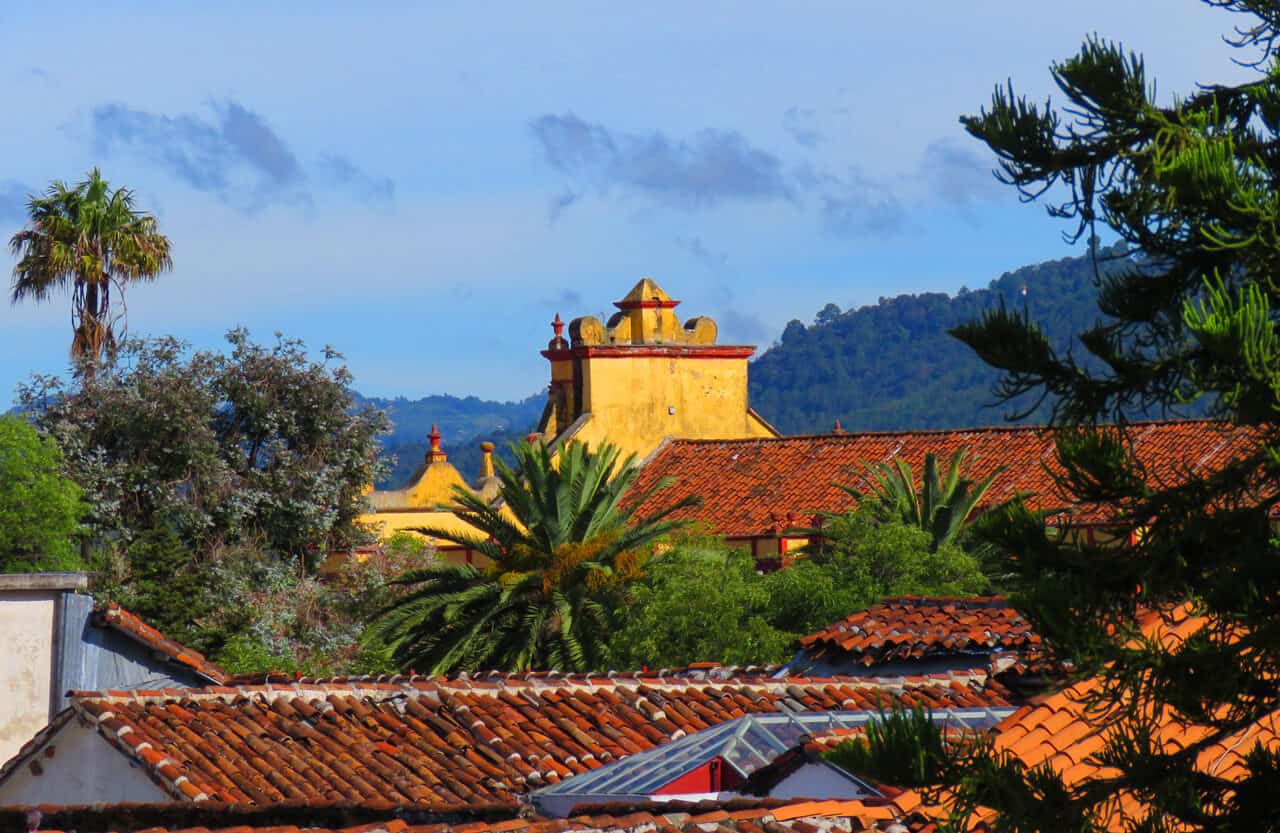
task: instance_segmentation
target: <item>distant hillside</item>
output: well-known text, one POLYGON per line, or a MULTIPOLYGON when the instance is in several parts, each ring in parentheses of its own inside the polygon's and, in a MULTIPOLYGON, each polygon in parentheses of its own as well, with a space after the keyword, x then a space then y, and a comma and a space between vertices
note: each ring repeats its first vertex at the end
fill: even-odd
POLYGON ((434 422, 442 433, 442 446, 465 479, 472 481, 478 474, 480 459, 479 443, 483 440, 494 440, 501 452, 510 440, 522 438, 536 425, 546 400, 545 393, 538 393, 518 402, 493 402, 471 397, 461 398, 445 395, 435 395, 419 399, 362 397, 358 400, 387 410, 393 425, 392 433, 383 439, 384 454, 395 459, 390 475, 377 486, 385 488, 399 488, 421 462, 429 446, 427 437, 434 422))
MULTIPOLYGON (((993 407, 992 388, 999 376, 946 331, 957 324, 974 319, 1001 302, 1020 309, 1025 301, 1032 319, 1042 326, 1059 348, 1099 318, 1091 259, 1077 256, 1024 267, 992 281, 986 289, 881 298, 877 304, 843 312, 830 304, 808 325, 792 320, 776 343, 750 365, 750 394, 753 407, 785 434, 827 432, 838 417, 846 430, 856 431, 963 427, 1004 423, 1007 407, 993 407)), ((389 411, 396 430, 385 442, 387 452, 399 458, 392 473, 380 486, 399 487, 424 457, 431 423, 439 424, 450 459, 469 481, 478 473, 480 440, 494 440, 501 451, 509 440, 520 439, 537 424, 546 396, 540 392, 520 402, 495 403, 471 397, 433 396, 411 401, 402 398, 366 400, 389 411)), ((1122 251, 1103 249, 1103 256, 1122 251)))
POLYGON ((1001 276, 984 289, 955 294, 931 293, 883 298, 876 304, 844 312, 829 304, 811 325, 790 321, 779 341, 750 365, 750 394, 753 407, 785 434, 826 432, 838 417, 845 429, 853 431, 966 427, 1004 423, 1007 407, 993 406, 992 388, 999 375, 945 331, 957 324, 974 319, 1001 302, 1020 310, 1024 302, 1023 286, 1031 318, 1042 326, 1056 346, 1061 346, 1099 319, 1091 258, 1083 256, 1036 264, 1001 276))

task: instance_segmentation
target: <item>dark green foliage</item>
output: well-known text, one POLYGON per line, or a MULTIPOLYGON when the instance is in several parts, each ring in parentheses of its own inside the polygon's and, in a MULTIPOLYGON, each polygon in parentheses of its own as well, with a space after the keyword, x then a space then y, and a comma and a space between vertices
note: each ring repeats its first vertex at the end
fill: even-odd
POLYGON ((954 754, 949 749, 944 725, 934 722, 931 712, 919 704, 909 709, 895 702, 889 711, 880 710, 878 718, 867 723, 865 735, 841 743, 823 755, 826 759, 850 773, 882 784, 913 788, 926 787, 940 783, 944 777, 944 771, 954 754))
MULTIPOLYGON (((639 473, 632 456, 622 460, 616 448, 607 445, 594 452, 582 444, 571 444, 554 457, 547 445, 523 443, 511 447, 520 468, 496 461, 503 505, 497 509, 467 490, 455 490, 459 516, 479 532, 463 534, 434 528, 417 531, 470 548, 486 560, 488 567, 443 565, 410 572, 400 580, 413 591, 378 618, 369 631, 369 639, 385 644, 398 664, 434 674, 480 669, 518 670, 539 669, 582 670, 597 667, 607 652, 612 608, 625 586, 639 577, 653 543, 682 524, 665 519, 671 512, 697 502, 685 499, 641 518, 619 504, 639 473)), ((669 484, 663 481, 628 503, 633 508, 669 484)))
POLYGON ((619 627, 610 642, 609 668, 678 667, 697 661, 715 661, 729 665, 785 663, 794 653, 796 639, 867 605, 862 588, 845 586, 839 571, 804 560, 784 570, 761 576, 749 554, 727 548, 716 539, 687 539, 674 542, 672 549, 649 563, 644 580, 632 585, 626 605, 618 611, 619 627))
POLYGON ((882 522, 870 508, 831 518, 825 544, 783 570, 761 575, 751 557, 714 540, 681 541, 648 565, 644 579, 631 587, 628 603, 618 611, 619 628, 610 643, 609 666, 614 668, 683 666, 695 661, 716 661, 726 664, 764 664, 784 662, 794 654, 797 638, 892 595, 972 595, 988 587, 976 558, 950 543, 933 548, 929 532, 896 521, 882 522))
POLYGON ((26 421, 16 416, 0 416, 0 572, 21 572, 84 569, 79 553, 80 520, 86 510, 79 487, 61 475, 61 453, 52 441, 41 437, 26 421))
POLYGON ((889 596, 916 595, 964 596, 984 592, 989 586, 977 557, 954 543, 935 545, 933 534, 917 526, 895 521, 882 521, 886 514, 873 500, 867 500, 859 507, 843 514, 829 514, 822 528, 822 536, 807 548, 808 557, 835 570, 843 587, 856 588, 867 605, 889 596))
POLYGON ((229 353, 193 352, 177 340, 131 341, 121 346, 119 360, 71 383, 42 376, 21 391, 22 402, 40 431, 59 443, 68 475, 85 490, 91 509, 89 520, 99 546, 114 547, 150 530, 171 529, 196 558, 214 557, 223 546, 260 546, 290 559, 309 559, 368 539, 356 521, 364 506, 363 490, 378 472, 376 439, 386 420, 376 409, 353 409, 347 369, 329 363, 341 357, 327 349, 324 361, 311 361, 301 343, 281 338, 270 347, 253 344, 242 329, 228 332, 229 353))
POLYGON ((610 642, 610 655, 600 670, 679 667, 694 661, 715 661, 732 665, 779 663, 790 657, 797 634, 781 631, 772 623, 772 598, 764 579, 757 573, 751 556, 712 545, 696 548, 685 546, 662 555, 647 566, 645 580, 632 587, 630 604, 620 612, 620 625, 610 642))
POLYGON ((393 578, 432 561, 434 556, 422 539, 399 534, 361 561, 351 560, 323 579, 301 573, 296 562, 250 547, 231 548, 216 559, 195 560, 172 530, 152 530, 136 538, 123 559, 102 558, 95 566, 99 571, 94 595, 120 603, 171 638, 197 649, 232 673, 276 671, 326 676, 360 673, 389 673, 395 670, 381 644, 362 645, 360 636, 370 618, 402 594, 393 578))
MULTIPOLYGON (((920 485, 917 486, 911 467, 901 457, 866 467, 871 490, 866 493, 849 486, 840 486, 861 505, 866 502, 882 522, 899 521, 926 531, 931 535, 934 548, 958 543, 970 517, 1005 467, 999 467, 981 481, 974 481, 965 476, 969 452, 966 447, 956 451, 948 462, 945 474, 939 469, 936 455, 931 452, 926 453, 920 485)), ((826 512, 825 516, 829 521, 833 516, 826 512)))
POLYGON ((1073 659, 1081 673, 1101 674, 1100 700, 1122 714, 1098 756, 1116 775, 1067 787, 1049 770, 1024 771, 1015 761, 990 756, 974 758, 959 795, 1002 811, 996 830, 1087 830, 1121 790, 1131 790, 1151 809, 1127 823, 1137 830, 1280 830, 1278 758, 1255 744, 1235 744, 1248 761, 1246 780, 1234 783, 1196 766, 1203 752, 1280 708, 1280 547, 1272 523, 1280 474, 1280 281, 1280 66, 1276 60, 1280 5, 1272 0, 1209 0, 1209 5, 1257 15, 1243 18, 1239 44, 1262 48, 1255 78, 1238 86, 1205 85, 1167 107, 1156 103, 1142 61, 1116 44, 1092 37, 1076 56, 1051 67, 1066 106, 1039 106, 999 86, 989 109, 962 121, 1000 160, 1001 176, 1029 198, 1051 197, 1050 214, 1069 220, 1077 238, 1104 224, 1143 255, 1120 261, 1099 285, 1098 306, 1111 318, 1081 334, 1075 351, 1068 352, 1022 314, 999 309, 953 332, 1003 374, 1000 390, 1005 399, 1045 398, 1057 425, 1065 485, 1082 498, 1108 500, 1145 527, 1136 544, 1111 547, 1069 546, 1046 533, 1042 519, 1016 505, 983 519, 984 532, 1018 556, 1007 562, 1019 605, 1056 650, 1073 659), (1150 482, 1133 459, 1123 431, 1099 427, 1100 421, 1180 403, 1207 404, 1215 414, 1253 430, 1257 445, 1217 470, 1190 469, 1184 484, 1150 482), (1203 630, 1180 644, 1140 637, 1135 626, 1138 611, 1184 604, 1206 620, 1203 630), (1154 744, 1150 715, 1166 706, 1209 729, 1173 747, 1154 744))
POLYGON ((172 529, 165 527, 145 531, 132 542, 125 554, 127 586, 98 587, 100 595, 111 597, 171 638, 204 653, 212 653, 221 646, 221 634, 207 632, 200 624, 211 610, 209 570, 194 559, 191 552, 172 529))
MULTIPOLYGON (((998 408, 992 392, 1001 375, 947 334, 947 330, 1000 307, 1002 301, 1020 313, 1024 309, 1043 326, 1050 344, 1063 349, 1074 334, 1085 331, 1106 318, 1098 312, 1093 258, 1085 256, 1046 262, 1005 274, 985 289, 948 296, 939 292, 883 298, 876 304, 835 314, 830 304, 812 326, 791 322, 777 345, 764 352, 750 367, 750 396, 753 407, 784 433, 828 432, 837 418, 848 431, 948 428, 996 424, 1036 403, 1029 394, 998 408)), ((1122 245, 1098 250, 1103 275, 1128 267, 1122 245)), ((1043 408, 1032 413, 1030 421, 1042 421, 1049 413, 1043 408)), ((1165 412, 1155 406, 1144 413, 1157 417, 1165 412)), ((1203 408, 1182 408, 1187 415, 1199 415, 1203 408)))

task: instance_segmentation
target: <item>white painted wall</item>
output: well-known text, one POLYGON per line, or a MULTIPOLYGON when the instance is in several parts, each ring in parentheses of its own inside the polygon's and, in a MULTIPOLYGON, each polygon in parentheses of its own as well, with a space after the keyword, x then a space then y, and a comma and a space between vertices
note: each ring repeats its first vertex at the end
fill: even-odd
POLYGON ((850 800, 868 797, 875 794, 862 788, 858 782, 852 779, 841 770, 824 762, 816 761, 806 763, 777 783, 769 792, 768 797, 782 799, 800 798, 839 799, 850 800))
POLYGON ((53 735, 45 745, 0 783, 0 806, 20 806, 40 804, 72 804, 168 801, 172 799, 128 756, 114 748, 91 727, 86 727, 74 718, 53 735))
POLYGON ((55 613, 60 590, 0 590, 0 761, 8 760, 38 731, 46 726, 50 720, 53 679, 55 613))

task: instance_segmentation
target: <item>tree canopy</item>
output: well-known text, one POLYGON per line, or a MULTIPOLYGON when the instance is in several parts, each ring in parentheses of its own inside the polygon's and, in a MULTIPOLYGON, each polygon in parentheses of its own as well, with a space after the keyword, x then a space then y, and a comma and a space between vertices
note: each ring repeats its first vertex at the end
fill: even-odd
POLYGON ((87 520, 99 546, 124 545, 150 530, 171 529, 196 558, 213 554, 228 545, 251 544, 295 559, 310 558, 369 539, 356 520, 364 510, 363 491, 377 476, 377 437, 386 422, 380 410, 353 407, 349 374, 330 349, 321 361, 311 360, 301 342, 280 338, 270 348, 254 343, 242 329, 227 334, 230 352, 194 351, 173 338, 122 343, 117 361, 70 382, 52 377, 37 377, 19 393, 37 428, 61 448, 65 472, 84 489, 90 510, 87 520))
MULTIPOLYGON (((870 500, 869 507, 881 520, 898 520, 926 531, 932 536, 933 547, 957 543, 971 517, 995 481, 1006 467, 1000 466, 979 482, 966 477, 969 449, 962 447, 955 451, 948 462, 945 473, 939 468, 936 453, 926 453, 918 487, 910 465, 899 457, 868 466, 867 472, 870 489, 865 492, 852 486, 839 486, 861 504, 870 500)), ((825 518, 830 521, 834 516, 826 512, 825 518)))
POLYGON ((977 558, 951 542, 934 547, 931 533, 898 520, 883 521, 870 506, 835 517, 824 529, 824 542, 784 569, 766 574, 758 573, 754 558, 714 540, 676 540, 668 551, 651 561, 643 578, 633 584, 617 614, 619 626, 610 644, 612 667, 679 667, 695 661, 718 661, 725 664, 764 664, 785 662, 794 654, 798 638, 893 595, 969 595, 984 591, 988 585, 977 558))
POLYGON ((1064 103, 1039 105, 1000 85, 987 109, 962 121, 1000 159, 1000 177, 1030 199, 1044 200, 1077 239, 1107 228, 1137 252, 1100 275, 1097 304, 1105 319, 1081 332, 1070 352, 1053 343, 1041 326, 1019 311, 1001 308, 952 331, 1003 376, 998 392, 1006 399, 1044 399, 1055 422, 1063 485, 1081 500, 1107 501, 1143 524, 1143 534, 1114 548, 1066 543, 1047 534, 1043 518, 1016 506, 988 516, 987 533, 1008 547, 1017 601, 1044 636, 1084 674, 1100 675, 1100 701, 1118 708, 1119 717, 1098 757, 1109 766, 1094 779, 1067 787, 1051 771, 1025 771, 1008 760, 974 768, 968 796, 1001 810, 998 830, 1094 829, 1100 809, 1124 789, 1146 808, 1128 822, 1140 830, 1270 830, 1279 827, 1280 753, 1249 743, 1241 748, 1249 775, 1237 782, 1198 767, 1200 752, 1280 709, 1280 553, 1271 518, 1280 498, 1280 319, 1280 231, 1280 5, 1271 0, 1208 0, 1209 5, 1244 15, 1234 42, 1257 75, 1239 85, 1207 84, 1162 104, 1141 57, 1099 36, 1088 39, 1077 55, 1050 67, 1064 103), (1202 402, 1219 417, 1257 432, 1255 450, 1213 471, 1189 469, 1185 484, 1149 482, 1129 451, 1124 414, 1202 402), (1205 627, 1182 642, 1144 638, 1136 626, 1138 612, 1173 608, 1204 617, 1205 627), (1166 708, 1209 729, 1176 745, 1159 744, 1151 734, 1151 715, 1166 708))
POLYGON ((640 576, 655 541, 682 525, 667 516, 696 501, 687 498, 638 518, 634 509, 669 484, 661 481, 646 492, 623 499, 639 474, 633 457, 622 459, 616 447, 606 445, 594 450, 575 442, 555 452, 544 444, 519 443, 512 447, 518 469, 496 460, 502 503, 495 507, 471 492, 456 488, 457 516, 477 530, 476 534, 429 528, 416 531, 469 548, 483 559, 483 566, 441 564, 406 574, 401 581, 414 590, 386 611, 370 629, 370 638, 386 643, 399 664, 436 674, 476 668, 586 670, 596 667, 607 652, 617 591, 640 576))
POLYGON ((126 285, 151 279, 172 268, 169 239, 158 231, 155 217, 135 209, 133 193, 125 188, 112 189, 95 167, 85 180, 73 186, 55 180, 43 196, 33 196, 28 203, 28 226, 11 236, 10 249, 19 260, 13 271, 12 299, 15 303, 27 299, 43 301, 55 290, 69 290, 72 298, 73 358, 91 367, 116 348, 117 325, 123 324, 123 303, 112 304, 112 295, 123 296, 126 285))
POLYGON ((0 572, 21 572, 82 569, 84 565, 80 557, 80 521, 85 509, 80 488, 61 473, 62 456, 53 441, 42 437, 21 417, 10 415, 0 417, 0 572))

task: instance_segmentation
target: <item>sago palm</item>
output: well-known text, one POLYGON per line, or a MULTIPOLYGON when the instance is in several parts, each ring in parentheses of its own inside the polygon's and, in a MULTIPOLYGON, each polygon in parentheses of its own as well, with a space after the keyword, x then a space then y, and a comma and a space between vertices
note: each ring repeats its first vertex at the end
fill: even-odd
POLYGON ((922 528, 933 536, 933 549, 956 542, 965 525, 1005 467, 999 466, 981 481, 975 481, 965 476, 969 455, 968 448, 960 448, 951 457, 944 476, 939 467, 937 456, 931 452, 926 453, 921 480, 918 488, 910 465, 900 458, 867 466, 868 492, 852 486, 837 485, 856 499, 860 504, 869 498, 875 501, 876 510, 883 520, 898 521, 922 528))
POLYGON ((605 445, 594 452, 575 442, 555 456, 545 444, 513 445, 517 469, 498 462, 502 507, 492 506, 471 492, 456 488, 457 515, 477 530, 476 535, 429 527, 415 531, 465 547, 485 557, 486 565, 438 565, 408 573, 397 581, 416 589, 381 614, 368 631, 367 640, 388 646, 399 666, 435 674, 481 669, 520 671, 534 669, 586 670, 597 666, 605 657, 613 604, 624 584, 640 577, 649 551, 656 540, 683 524, 668 517, 677 510, 698 503, 689 497, 642 517, 634 517, 635 508, 669 483, 662 481, 643 493, 623 498, 640 473, 632 456, 622 460, 616 447, 605 445))
POLYGON ((69 289, 72 298, 73 358, 91 367, 114 348, 116 324, 123 320, 123 302, 112 307, 113 294, 121 297, 127 284, 152 279, 172 267, 169 238, 158 232, 155 217, 135 210, 132 192, 124 188, 112 189, 95 167, 86 179, 73 187, 55 180, 42 197, 33 196, 28 203, 28 226, 11 237, 10 250, 19 259, 13 271, 12 302, 30 299, 43 302, 54 291, 69 289))

